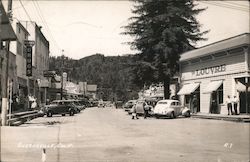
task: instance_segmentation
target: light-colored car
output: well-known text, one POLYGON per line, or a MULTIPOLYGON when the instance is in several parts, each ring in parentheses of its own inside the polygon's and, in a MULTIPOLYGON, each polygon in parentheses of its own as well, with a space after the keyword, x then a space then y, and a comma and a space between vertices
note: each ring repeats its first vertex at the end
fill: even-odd
POLYGON ((132 107, 136 104, 137 100, 130 100, 123 105, 123 109, 130 114, 130 111, 132 107))
POLYGON ((154 109, 154 115, 157 119, 158 118, 162 116, 167 117, 174 118, 178 116, 181 116, 190 117, 190 109, 186 108, 188 107, 181 106, 180 102, 177 100, 162 100, 158 101, 154 109))
MULTIPOLYGON (((140 99, 142 100, 137 100, 136 104, 134 106, 135 110, 136 108, 136 113, 139 115, 144 115, 144 108, 147 107, 147 109, 150 116, 152 114, 153 106, 149 105, 146 101, 145 99, 140 99)), ((129 112, 129 114, 132 114, 132 108, 129 112)))

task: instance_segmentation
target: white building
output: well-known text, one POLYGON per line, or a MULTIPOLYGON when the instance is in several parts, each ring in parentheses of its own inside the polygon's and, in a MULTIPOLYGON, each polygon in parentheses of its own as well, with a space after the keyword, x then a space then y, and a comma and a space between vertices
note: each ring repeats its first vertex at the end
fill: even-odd
POLYGON ((249 69, 250 65, 250 59, 249 55, 250 47, 250 36, 249 33, 238 35, 200 48, 181 54, 180 63, 180 78, 181 88, 178 94, 183 104, 187 106, 192 108, 192 100, 194 95, 198 97, 199 112, 207 113, 211 113, 211 103, 213 99, 217 104, 215 113, 224 114, 228 114, 226 102, 226 98, 228 95, 233 96, 237 96, 240 101, 240 107, 237 108, 240 113, 249 113, 250 111, 249 106, 250 97, 249 88, 247 93, 245 88, 249 87, 250 79, 250 73, 249 69))

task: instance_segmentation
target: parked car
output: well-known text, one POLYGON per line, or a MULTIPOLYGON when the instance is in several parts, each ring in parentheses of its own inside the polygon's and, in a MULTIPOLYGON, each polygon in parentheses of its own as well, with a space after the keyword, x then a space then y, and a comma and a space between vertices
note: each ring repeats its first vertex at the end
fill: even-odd
POLYGON ((154 116, 157 118, 161 117, 161 116, 173 118, 177 118, 176 117, 181 115, 186 117, 190 117, 190 109, 186 108, 188 107, 181 106, 180 102, 177 100, 161 100, 159 101, 158 101, 154 109, 154 116))
POLYGON ((61 104, 68 105, 75 109, 75 110, 78 114, 82 109, 82 107, 81 106, 77 106, 76 102, 75 101, 77 100, 72 99, 70 100, 56 100, 51 103, 61 104))
MULTIPOLYGON (((147 105, 149 114, 150 116, 152 114, 153 106, 149 105, 146 101, 145 99, 140 99, 142 100, 137 100, 137 101, 134 106, 136 110, 136 113, 139 115, 144 115, 144 107, 146 107, 147 105)), ((132 109, 130 109, 129 112, 129 114, 132 114, 132 109)))
POLYGON ((86 106, 82 103, 81 102, 80 100, 71 100, 71 103, 75 105, 79 111, 80 113, 80 111, 85 109, 86 106))
POLYGON ((46 106, 42 107, 41 112, 43 112, 44 116, 46 113, 47 117, 51 117, 55 114, 61 114, 63 116, 66 114, 70 114, 68 115, 72 116, 78 112, 78 109, 72 104, 68 101, 66 100, 57 100, 53 101, 50 105, 44 105, 46 106))
POLYGON ((98 108, 104 108, 105 106, 104 101, 102 99, 98 101, 98 108))
POLYGON ((137 100, 130 100, 123 105, 123 109, 127 112, 130 113, 131 108, 136 104, 137 100))

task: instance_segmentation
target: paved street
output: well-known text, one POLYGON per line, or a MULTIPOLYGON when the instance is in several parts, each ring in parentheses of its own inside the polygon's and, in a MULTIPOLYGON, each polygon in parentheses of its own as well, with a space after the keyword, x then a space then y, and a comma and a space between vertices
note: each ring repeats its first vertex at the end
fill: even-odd
POLYGON ((105 108, 106 109, 89 108, 72 117, 68 116, 54 116, 51 118, 43 117, 35 119, 26 124, 16 127, 1 127, 1 160, 4 162, 38 162, 42 161, 42 148, 46 148, 46 154, 43 155, 43 160, 47 162, 78 162, 83 161, 104 162, 119 161, 117 162, 132 161, 152 162, 159 161, 207 161, 226 162, 230 161, 245 162, 249 161, 249 123, 240 123, 212 120, 187 118, 169 119, 156 119, 152 118, 145 120, 142 117, 138 120, 134 120, 121 109, 105 108))

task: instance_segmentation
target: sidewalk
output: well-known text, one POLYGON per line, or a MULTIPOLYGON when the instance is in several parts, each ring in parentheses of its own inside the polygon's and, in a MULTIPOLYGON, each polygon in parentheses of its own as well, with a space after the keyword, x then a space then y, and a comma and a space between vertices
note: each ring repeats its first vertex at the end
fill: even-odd
MULTIPOLYGON (((7 124, 13 126, 17 126, 24 123, 25 122, 29 120, 31 120, 35 118, 40 116, 39 110, 35 109, 31 110, 21 110, 15 111, 10 114, 7 114, 7 124)), ((1 122, 2 119, 1 118, 3 116, 0 116, 0 122, 1 122)), ((0 126, 1 126, 2 123, 0 123, 0 126)))
POLYGON ((191 117, 196 118, 207 119, 222 120, 228 121, 241 122, 250 122, 250 115, 244 114, 237 115, 233 115, 217 114, 202 113, 198 113, 196 114, 192 114, 191 117))

